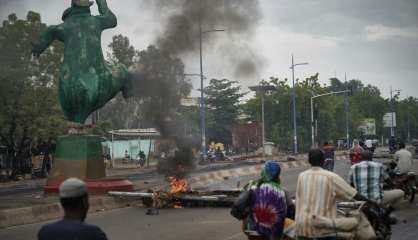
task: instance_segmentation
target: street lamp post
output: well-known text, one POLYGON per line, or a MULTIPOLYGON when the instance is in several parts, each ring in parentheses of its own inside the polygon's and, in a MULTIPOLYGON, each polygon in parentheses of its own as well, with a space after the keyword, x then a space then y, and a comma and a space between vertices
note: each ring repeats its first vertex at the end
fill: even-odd
POLYGON ((202 38, 203 34, 214 32, 221 32, 226 31, 222 29, 218 29, 203 31, 202 28, 202 22, 200 17, 199 19, 199 42, 200 64, 200 85, 201 89, 200 104, 200 109, 201 131, 201 148, 202 156, 205 157, 206 155, 206 138, 205 117, 205 111, 204 90, 204 83, 203 64, 203 57, 202 42, 202 38))
POLYGON ((265 152, 264 148, 265 142, 265 121, 264 102, 264 96, 267 91, 273 91, 277 89, 273 86, 269 85, 259 85, 257 86, 250 86, 249 89, 253 91, 261 93, 261 109, 262 127, 262 139, 263 155, 264 157, 265 152))
POLYGON ((297 154, 298 152, 297 132, 297 128, 296 111, 296 101, 295 82, 294 71, 294 67, 300 65, 306 65, 309 63, 301 63, 295 64, 293 54, 292 55, 292 60, 291 58, 292 64, 290 68, 292 69, 292 86, 293 84, 292 91, 292 99, 293 117, 293 122, 294 134, 293 138, 294 148, 294 154, 297 154))
POLYGON ((323 94, 316 95, 311 97, 311 132, 312 148, 316 147, 315 146, 314 125, 314 121, 313 106, 314 108, 313 103, 314 99, 317 98, 325 96, 334 95, 342 93, 346 93, 350 91, 349 90, 345 90, 343 91, 331 92, 323 94))

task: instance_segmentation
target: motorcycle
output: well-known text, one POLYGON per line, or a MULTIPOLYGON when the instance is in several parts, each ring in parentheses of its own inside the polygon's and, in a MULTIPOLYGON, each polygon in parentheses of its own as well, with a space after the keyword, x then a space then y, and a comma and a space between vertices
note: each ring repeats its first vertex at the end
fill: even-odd
POLYGON ((409 172, 405 174, 396 174, 395 172, 393 177, 392 175, 391 181, 383 187, 385 188, 383 189, 400 189, 405 193, 404 198, 404 199, 409 201, 410 203, 414 203, 415 195, 417 190, 416 183, 416 176, 415 172, 409 172))
POLYGON ((387 190, 394 189, 398 189, 402 190, 405 194, 404 199, 409 201, 410 203, 414 203, 415 195, 417 190, 416 181, 416 173, 414 172, 410 172, 403 174, 399 174, 395 172, 394 171, 396 165, 397 164, 392 162, 384 165, 388 165, 387 168, 387 172, 390 177, 389 181, 387 181, 384 185, 384 189, 387 190))
MULTIPOLYGON (((392 209, 382 207, 377 205, 364 202, 339 202, 337 206, 338 215, 345 218, 352 217, 355 212, 360 212, 364 215, 367 220, 362 222, 361 219, 359 224, 367 226, 369 223, 374 233, 373 237, 371 230, 359 233, 358 230, 355 239, 367 239, 390 240, 392 233, 392 225, 396 223, 390 216, 392 209)), ((368 229, 363 226, 362 227, 358 227, 358 229, 368 229)))
MULTIPOLYGON (((392 233, 392 225, 395 224, 394 219, 390 217, 392 210, 376 205, 358 201, 356 202, 339 202, 337 205, 337 219, 331 220, 331 219, 318 216, 313 216, 313 223, 319 228, 330 229, 330 232, 335 233, 337 239, 344 239, 367 240, 371 239, 382 240, 390 240, 392 233)), ((283 239, 288 240, 293 240, 297 239, 296 234, 296 224, 293 219, 288 215, 284 224, 283 239)), ((266 239, 254 231, 245 230, 244 232, 247 236, 249 240, 262 240, 266 239)))

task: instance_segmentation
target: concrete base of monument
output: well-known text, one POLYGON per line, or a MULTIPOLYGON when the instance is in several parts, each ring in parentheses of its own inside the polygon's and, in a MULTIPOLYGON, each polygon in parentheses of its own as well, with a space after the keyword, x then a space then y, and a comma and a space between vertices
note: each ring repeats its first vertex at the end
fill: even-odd
POLYGON ((70 135, 59 136, 57 143, 57 147, 55 152, 55 156, 51 173, 44 188, 44 193, 56 193, 60 184, 66 179, 71 177, 75 177, 86 181, 90 193, 105 193, 108 191, 133 191, 133 184, 129 181, 124 179, 106 178, 105 173, 105 168, 102 149, 102 138, 96 135, 82 134, 68 134, 70 135))

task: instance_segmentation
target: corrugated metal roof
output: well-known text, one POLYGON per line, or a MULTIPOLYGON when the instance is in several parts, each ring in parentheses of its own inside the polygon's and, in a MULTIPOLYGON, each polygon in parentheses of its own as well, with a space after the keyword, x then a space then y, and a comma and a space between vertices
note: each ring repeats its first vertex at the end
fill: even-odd
POLYGON ((149 128, 145 129, 124 129, 112 130, 107 133, 112 134, 118 136, 160 136, 160 134, 158 130, 154 128, 149 128))

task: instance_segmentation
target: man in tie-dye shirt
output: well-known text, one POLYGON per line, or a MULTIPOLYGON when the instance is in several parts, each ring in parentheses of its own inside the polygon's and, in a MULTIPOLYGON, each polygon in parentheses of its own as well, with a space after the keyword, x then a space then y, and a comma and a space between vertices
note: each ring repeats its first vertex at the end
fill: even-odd
POLYGON ((250 215, 246 221, 246 228, 250 230, 254 230, 261 235, 267 240, 273 240, 280 239, 283 233, 284 221, 287 213, 286 196, 284 191, 281 187, 279 178, 281 169, 278 163, 274 161, 267 161, 262 171, 260 179, 249 184, 247 189, 251 189, 251 208, 252 210, 250 215))

